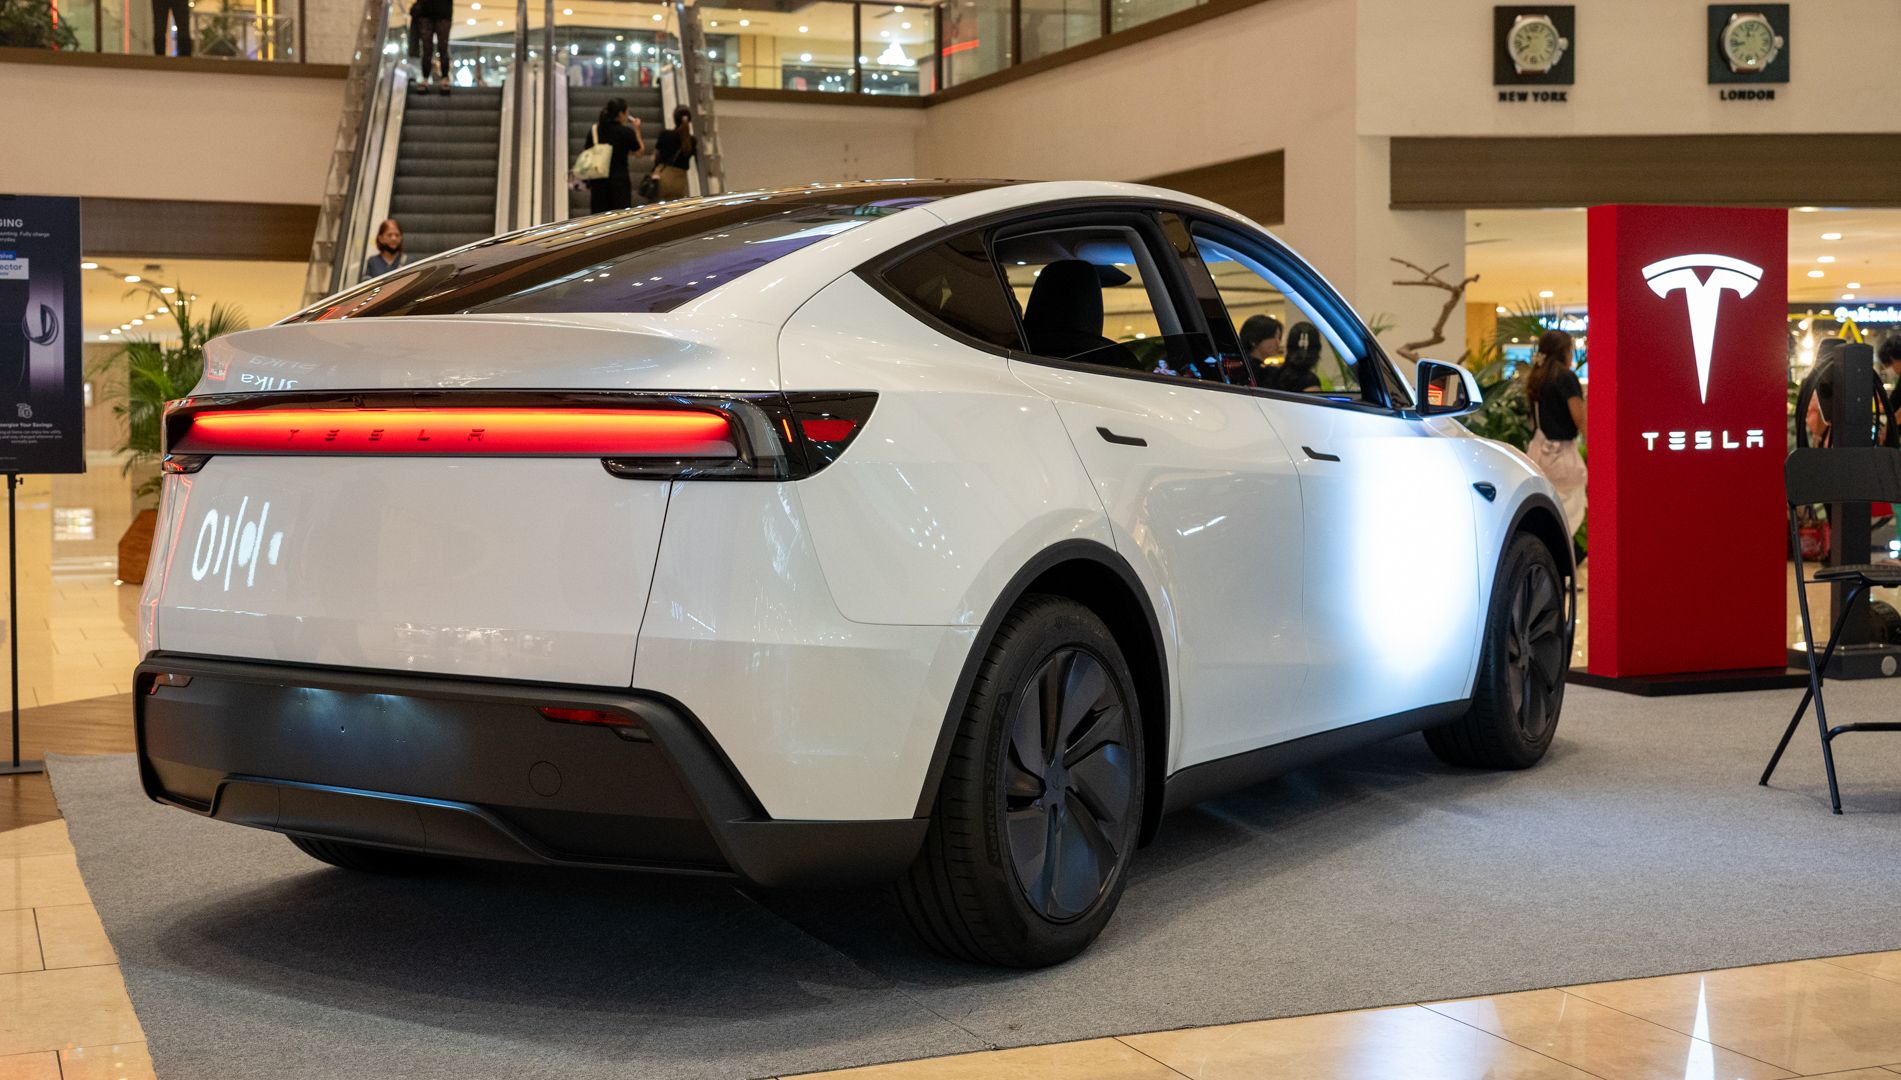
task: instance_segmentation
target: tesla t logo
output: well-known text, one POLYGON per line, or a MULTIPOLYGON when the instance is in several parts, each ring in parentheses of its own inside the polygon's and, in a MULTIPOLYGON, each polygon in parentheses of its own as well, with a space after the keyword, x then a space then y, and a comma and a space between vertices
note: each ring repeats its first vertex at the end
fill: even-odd
POLYGON ((1681 289, 1685 293, 1699 383, 1700 400, 1707 402, 1707 386, 1713 351, 1718 310, 1723 290, 1734 291, 1740 297, 1748 297, 1755 289, 1763 274, 1761 267, 1731 257, 1712 254, 1690 254, 1659 261, 1643 268, 1642 273, 1648 285, 1661 298, 1681 289), (1698 270, 1708 272, 1699 277, 1698 270))
POLYGON ((274 566, 279 562, 284 535, 282 531, 266 535, 271 506, 266 500, 255 511, 255 519, 246 518, 253 511, 246 495, 235 514, 208 509, 201 521, 193 550, 191 573, 194 581, 221 580, 224 591, 230 590, 235 575, 239 583, 247 587, 253 585, 260 561, 274 566))

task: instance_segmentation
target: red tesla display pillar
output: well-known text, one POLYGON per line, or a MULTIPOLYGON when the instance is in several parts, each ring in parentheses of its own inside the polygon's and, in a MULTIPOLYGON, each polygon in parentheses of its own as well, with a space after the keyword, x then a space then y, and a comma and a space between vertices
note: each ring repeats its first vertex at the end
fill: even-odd
POLYGON ((1787 213, 1782 210, 1603 205, 1589 210, 1588 459, 1588 675, 1607 679, 1786 667, 1787 545, 1781 466, 1787 452, 1787 213))

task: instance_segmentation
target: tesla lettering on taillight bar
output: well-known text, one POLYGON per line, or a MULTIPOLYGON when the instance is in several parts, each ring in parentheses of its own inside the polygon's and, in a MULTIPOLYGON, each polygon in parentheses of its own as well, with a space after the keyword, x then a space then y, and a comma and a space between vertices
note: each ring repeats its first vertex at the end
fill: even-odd
POLYGON ((254 454, 429 455, 720 458, 739 456, 731 425, 723 413, 688 409, 480 408, 437 408, 345 409, 287 408, 198 412, 190 417, 189 427, 170 449, 180 455, 254 454))

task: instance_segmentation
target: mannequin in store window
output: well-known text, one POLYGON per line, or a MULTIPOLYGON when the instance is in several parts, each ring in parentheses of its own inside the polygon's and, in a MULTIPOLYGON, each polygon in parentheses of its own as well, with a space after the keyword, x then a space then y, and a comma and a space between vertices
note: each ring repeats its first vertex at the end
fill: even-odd
MULTIPOLYGON (((1582 525, 1586 509, 1586 465, 1577 442, 1586 425, 1585 393, 1573 366, 1573 339, 1568 333, 1554 329, 1541 334, 1526 382, 1526 399, 1531 412, 1533 430, 1527 452, 1556 488, 1569 528, 1574 533, 1582 525)), ((1580 563, 1584 555, 1581 548, 1577 553, 1580 563)))

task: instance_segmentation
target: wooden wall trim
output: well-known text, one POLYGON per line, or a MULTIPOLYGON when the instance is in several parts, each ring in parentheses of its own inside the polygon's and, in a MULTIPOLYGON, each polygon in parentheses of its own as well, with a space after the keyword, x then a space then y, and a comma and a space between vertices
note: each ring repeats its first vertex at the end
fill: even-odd
POLYGON ((1534 208, 1629 203, 1761 206, 1901 207, 1901 133, 1859 133, 1846 134, 1735 134, 1668 136, 1394 137, 1391 142, 1391 206, 1395 209, 1534 208))
POLYGON ((40 49, 0 47, 0 63, 36 64, 71 67, 161 71, 175 73, 210 73, 342 80, 348 77, 348 65, 192 57, 161 57, 154 55, 55 51, 40 49))
POLYGON ((89 257, 123 258, 127 257, 293 261, 308 260, 318 218, 317 204, 240 203, 83 197, 81 203, 82 251, 89 257))
POLYGON ((1274 151, 1150 177, 1140 182, 1180 191, 1220 203, 1264 225, 1279 225, 1285 221, 1285 151, 1274 151))

